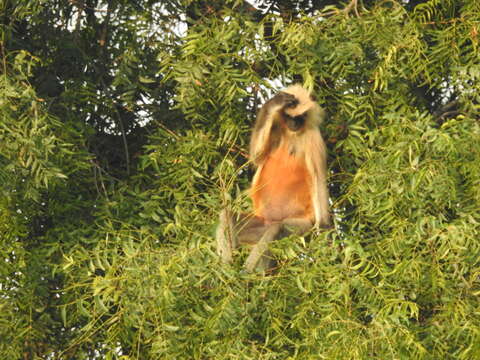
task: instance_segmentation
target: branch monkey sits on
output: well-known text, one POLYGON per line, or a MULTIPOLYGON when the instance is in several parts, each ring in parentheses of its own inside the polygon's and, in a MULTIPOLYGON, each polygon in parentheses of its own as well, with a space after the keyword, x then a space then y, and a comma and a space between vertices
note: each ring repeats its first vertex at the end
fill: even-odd
POLYGON ((278 93, 264 104, 257 115, 250 142, 250 156, 256 170, 250 191, 253 207, 253 214, 232 214, 229 209, 222 210, 216 233, 217 251, 224 263, 232 262, 232 251, 241 244, 248 244, 253 246, 245 264, 246 271, 270 269, 273 265, 268 248, 270 242, 283 236, 292 230, 300 235, 313 227, 326 227, 330 226, 329 197, 327 183, 326 148, 319 129, 325 113, 316 102, 308 91, 299 85, 293 85, 278 93))

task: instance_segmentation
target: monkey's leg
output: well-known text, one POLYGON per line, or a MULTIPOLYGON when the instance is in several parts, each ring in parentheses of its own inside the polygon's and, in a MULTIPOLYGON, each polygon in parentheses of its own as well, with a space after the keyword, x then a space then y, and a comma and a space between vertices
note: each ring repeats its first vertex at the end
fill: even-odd
POLYGON ((250 214, 240 214, 237 222, 235 226, 237 233, 238 244, 248 244, 252 245, 257 244, 263 235, 270 225, 265 223, 264 219, 254 215, 250 214))
POLYGON ((300 235, 310 230, 314 225, 314 224, 311 219, 305 218, 287 218, 282 221, 282 225, 284 225, 288 228, 291 228, 292 232, 292 233, 300 235))
POLYGON ((216 231, 217 254, 219 255, 224 263, 231 263, 233 259, 233 250, 238 247, 239 244, 256 244, 262 237, 269 225, 265 225, 263 218, 260 218, 251 214, 238 214, 234 215, 229 209, 225 209, 220 212, 219 221, 216 231))
POLYGON ((271 268, 272 262, 271 255, 268 249, 269 243, 276 239, 277 234, 280 232, 282 224, 278 223, 272 223, 274 224, 269 224, 263 235, 256 245, 253 246, 247 259, 245 263, 245 267, 248 272, 252 272, 257 268, 262 271, 267 270, 271 268))
POLYGON ((237 246, 237 241, 235 236, 234 221, 231 212, 227 209, 223 209, 220 213, 219 220, 219 224, 216 230, 216 234, 217 254, 221 257, 222 262, 227 263, 232 263, 232 253, 233 249, 237 246))

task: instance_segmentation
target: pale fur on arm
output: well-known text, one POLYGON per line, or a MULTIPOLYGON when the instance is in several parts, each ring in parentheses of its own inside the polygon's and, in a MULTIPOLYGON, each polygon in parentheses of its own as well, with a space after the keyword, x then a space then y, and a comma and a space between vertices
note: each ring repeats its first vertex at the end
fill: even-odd
POLYGON ((268 103, 263 106, 258 114, 254 129, 250 143, 250 159, 257 168, 263 161, 265 156, 270 150, 270 138, 275 115, 282 108, 283 104, 277 104, 273 105, 268 103))
POLYGON ((307 128, 303 139, 303 147, 305 150, 305 159, 307 167, 313 175, 314 181, 312 185, 312 192, 315 220, 315 227, 326 226, 330 226, 329 199, 329 195, 327 181, 327 150, 321 134, 318 128, 325 116, 325 111, 315 102, 309 111, 309 116, 307 120, 307 128))

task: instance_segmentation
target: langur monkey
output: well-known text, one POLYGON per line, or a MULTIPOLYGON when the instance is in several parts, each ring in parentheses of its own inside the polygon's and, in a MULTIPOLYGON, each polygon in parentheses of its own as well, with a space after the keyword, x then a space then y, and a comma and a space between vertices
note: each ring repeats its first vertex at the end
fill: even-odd
POLYGON ((326 227, 330 226, 329 197, 327 182, 326 147, 318 128, 324 117, 324 112, 307 90, 299 85, 293 85, 278 93, 264 104, 257 116, 250 141, 250 158, 256 169, 250 191, 253 207, 253 214, 234 214, 228 209, 222 210, 216 233, 217 251, 223 262, 228 263, 232 261, 232 252, 239 244, 248 244, 253 246, 245 264, 246 271, 252 272, 256 269, 269 270, 274 265, 268 250, 268 243, 292 232, 301 234, 312 228, 326 227))

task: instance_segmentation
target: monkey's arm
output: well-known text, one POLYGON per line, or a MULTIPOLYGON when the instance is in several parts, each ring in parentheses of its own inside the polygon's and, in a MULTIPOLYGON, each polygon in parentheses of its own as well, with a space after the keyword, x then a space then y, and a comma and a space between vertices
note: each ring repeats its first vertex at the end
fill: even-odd
POLYGON ((263 161, 265 157, 270 151, 273 144, 271 137, 275 121, 275 118, 278 112, 285 108, 297 106, 298 101, 293 95, 283 92, 279 92, 272 98, 263 105, 258 114, 252 134, 250 145, 250 157, 255 166, 259 166, 263 161))
POLYGON ((327 180, 327 168, 325 164, 323 171, 320 171, 317 179, 316 186, 316 200, 318 205, 315 208, 316 221, 315 222, 316 227, 330 227, 331 223, 331 220, 329 208, 329 194, 327 180))
POLYGON ((233 214, 229 208, 220 211, 219 223, 216 230, 217 253, 224 263, 231 263, 233 258, 233 250, 241 244, 247 244, 254 245, 259 242, 263 235, 270 227, 270 225, 265 223, 263 218, 257 217, 250 214, 233 214))
POLYGON ((262 230, 263 233, 259 241, 253 246, 245 263, 245 268, 248 272, 252 272, 255 270, 265 271, 271 269, 274 263, 272 256, 268 248, 270 243, 278 238, 292 233, 300 235, 303 234, 312 228, 312 220, 305 218, 288 218, 278 222, 269 224, 264 226, 262 230))
POLYGON ((257 244, 253 246, 249 255, 245 263, 245 268, 248 272, 252 272, 256 269, 263 271, 267 270, 271 268, 272 262, 271 255, 268 249, 270 243, 275 240, 282 227, 281 223, 274 223, 270 224, 257 244))
POLYGON ((331 223, 329 208, 329 194, 327 180, 327 149, 319 131, 308 145, 309 149, 306 149, 306 159, 307 165, 312 171, 313 175, 312 194, 315 218, 315 227, 329 227, 331 223))

